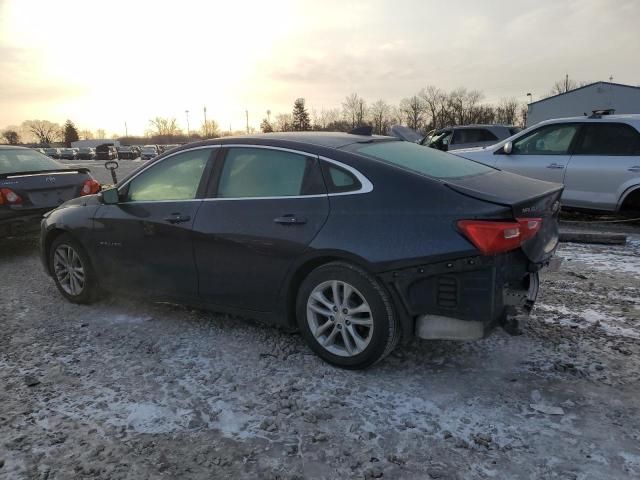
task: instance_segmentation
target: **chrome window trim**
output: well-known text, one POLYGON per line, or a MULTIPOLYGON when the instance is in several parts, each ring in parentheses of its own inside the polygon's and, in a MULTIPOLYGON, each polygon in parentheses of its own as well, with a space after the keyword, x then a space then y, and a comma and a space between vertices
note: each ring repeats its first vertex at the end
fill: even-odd
POLYGON ((227 201, 268 200, 297 199, 316 198, 351 195, 369 193, 373 190, 373 185, 369 179, 356 169, 341 162, 322 156, 299 150, 282 147, 262 145, 246 144, 230 144, 226 145, 210 145, 195 147, 170 154, 158 161, 146 166, 120 186, 118 187, 118 191, 125 188, 129 183, 153 166, 161 162, 178 154, 190 151, 203 149, 226 148, 252 148, 283 151, 314 158, 333 164, 349 172, 355 176, 361 184, 361 188, 357 190, 344 192, 307 195, 283 196, 255 197, 226 197, 228 198, 217 197, 177 200, 159 200, 129 201, 124 203, 130 204, 135 203, 166 203, 185 202, 208 201, 227 201))
POLYGON ((368 193, 373 190, 373 184, 361 172, 350 166, 326 157, 299 150, 282 147, 261 145, 245 144, 230 144, 228 145, 222 145, 226 148, 253 148, 283 151, 317 159, 328 162, 346 170, 355 176, 361 184, 361 188, 357 190, 345 192, 307 195, 283 196, 255 197, 218 197, 204 198, 203 201, 224 201, 247 200, 270 200, 293 199, 316 198, 359 194, 368 193))

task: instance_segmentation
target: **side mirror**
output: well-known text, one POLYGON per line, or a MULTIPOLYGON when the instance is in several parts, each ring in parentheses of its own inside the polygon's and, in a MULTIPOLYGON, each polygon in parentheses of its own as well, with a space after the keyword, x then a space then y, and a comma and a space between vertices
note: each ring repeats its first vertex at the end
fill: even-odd
POLYGON ((513 149, 513 143, 510 141, 509 141, 504 145, 503 149, 504 153, 508 155, 512 153, 513 149))
POLYGON ((113 204, 117 204, 119 201, 119 193, 117 189, 118 188, 108 188, 110 189, 103 190, 102 193, 102 199, 103 203, 108 205, 113 204))

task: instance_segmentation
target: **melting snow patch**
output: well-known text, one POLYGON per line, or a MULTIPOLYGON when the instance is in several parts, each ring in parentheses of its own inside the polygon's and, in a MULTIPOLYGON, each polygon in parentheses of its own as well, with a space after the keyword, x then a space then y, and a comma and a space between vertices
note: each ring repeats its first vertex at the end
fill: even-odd
POLYGON ((557 323, 567 326, 577 326, 580 328, 586 328, 596 325, 606 334, 612 336, 619 336, 631 338, 640 338, 640 330, 634 328, 636 325, 630 323, 628 318, 612 315, 589 308, 581 310, 574 310, 562 305, 553 305, 539 304, 535 307, 541 312, 536 316, 546 323, 557 323))
POLYGON ((563 244, 557 254, 568 262, 563 265, 564 269, 573 262, 578 262, 598 271, 610 271, 620 273, 630 273, 640 278, 640 241, 634 239, 623 246, 602 246, 586 245, 570 243, 563 244))

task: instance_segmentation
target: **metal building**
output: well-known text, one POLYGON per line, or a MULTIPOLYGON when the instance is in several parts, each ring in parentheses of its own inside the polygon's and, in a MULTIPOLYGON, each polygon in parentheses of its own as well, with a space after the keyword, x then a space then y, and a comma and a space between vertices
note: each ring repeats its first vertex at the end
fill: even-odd
POLYGON ((615 114, 640 113, 640 87, 600 81, 560 94, 537 101, 529 104, 526 121, 526 125, 530 126, 547 119, 577 116, 590 113, 594 110, 604 110, 611 109, 615 110, 615 114))

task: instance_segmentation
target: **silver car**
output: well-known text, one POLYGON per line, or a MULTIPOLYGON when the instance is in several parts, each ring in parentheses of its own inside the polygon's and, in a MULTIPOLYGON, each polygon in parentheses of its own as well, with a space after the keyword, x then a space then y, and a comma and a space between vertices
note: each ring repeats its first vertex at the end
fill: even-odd
POLYGON ((602 115, 595 113, 590 116, 556 119, 544 121, 489 147, 452 151, 453 154, 477 161, 507 171, 538 179, 564 184, 565 188, 562 197, 562 206, 579 209, 613 212, 640 210, 640 115, 602 115))

